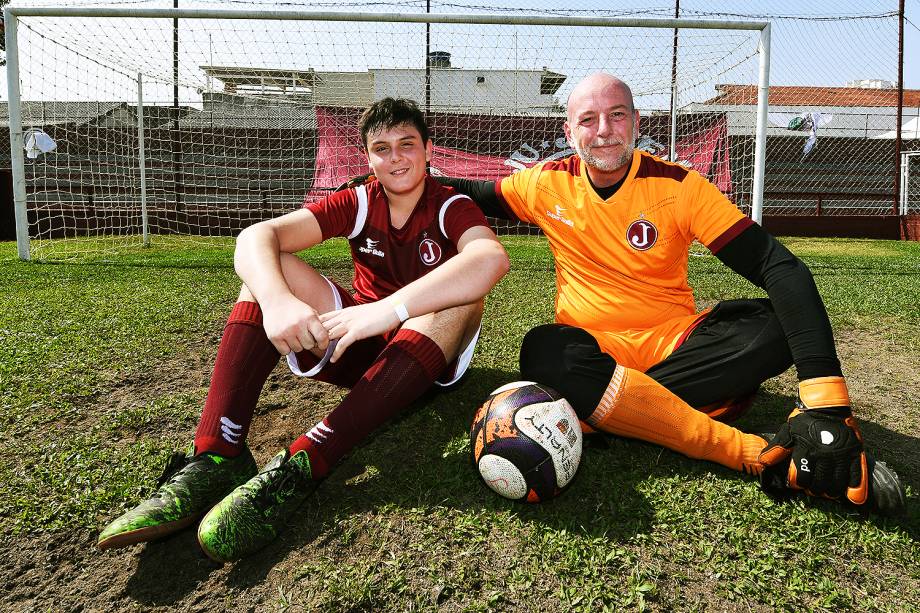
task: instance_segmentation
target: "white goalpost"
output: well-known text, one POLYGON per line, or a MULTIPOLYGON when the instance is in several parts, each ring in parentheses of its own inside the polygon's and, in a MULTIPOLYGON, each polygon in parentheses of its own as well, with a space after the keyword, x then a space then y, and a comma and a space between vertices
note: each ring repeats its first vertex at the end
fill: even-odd
POLYGON ((901 154, 901 190, 899 204, 899 214, 903 216, 917 214, 920 210, 920 151, 909 151, 901 154))
MULTIPOLYGON (((412 98, 425 110, 435 148, 431 173, 495 180, 543 160, 571 155, 562 130, 567 93, 583 76, 602 69, 623 78, 631 86, 641 118, 637 146, 700 171, 758 223, 762 214, 770 55, 769 22, 509 15, 170 9, 7 7, 5 11, 8 111, 18 257, 45 260, 108 257, 148 246, 225 245, 243 226, 299 208, 306 197, 320 197, 351 177, 367 173, 356 129, 357 115, 371 101, 387 96, 412 98), (728 114, 716 102, 720 85, 756 86, 757 106, 728 114)), ((507 224, 498 231, 526 233, 529 229, 507 224)))

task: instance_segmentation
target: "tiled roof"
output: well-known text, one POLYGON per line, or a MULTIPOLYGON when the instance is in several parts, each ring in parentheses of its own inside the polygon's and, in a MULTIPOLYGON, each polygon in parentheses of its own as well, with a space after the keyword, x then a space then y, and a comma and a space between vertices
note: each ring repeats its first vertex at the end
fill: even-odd
MULTIPOLYGON (((866 107, 897 107, 898 89, 882 89, 847 87, 824 87, 771 85, 769 91, 769 105, 774 106, 807 106, 866 107)), ((720 94, 706 102, 706 104, 735 105, 757 105, 757 85, 736 85, 726 84, 715 86, 720 94)), ((920 107, 920 90, 911 90, 905 89, 903 107, 920 107)))

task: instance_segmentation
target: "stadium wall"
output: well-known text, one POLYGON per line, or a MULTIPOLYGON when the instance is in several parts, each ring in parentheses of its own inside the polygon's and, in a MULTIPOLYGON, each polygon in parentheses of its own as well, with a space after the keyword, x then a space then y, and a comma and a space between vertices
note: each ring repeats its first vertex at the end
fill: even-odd
MULTIPOLYGON (((151 149, 148 155, 148 204, 151 233, 232 235, 251 224, 297 208, 300 198, 291 194, 306 194, 312 188, 317 135, 312 129, 296 135, 269 130, 208 130, 182 134, 175 142, 189 144, 179 150, 179 173, 172 172, 172 151, 151 149), (275 142, 281 137, 310 144, 299 151, 258 147, 258 142, 275 142), (238 160, 217 168, 213 165, 216 150, 222 160, 238 160), (244 143, 247 155, 224 149, 244 143)), ((811 157, 801 160, 802 137, 768 137, 764 226, 776 235, 823 236, 920 240, 920 215, 897 216, 894 204, 893 142, 868 141, 863 138, 821 138, 811 157)), ((110 186, 100 186, 98 174, 91 179, 90 174, 106 163, 95 151, 104 151, 106 142, 120 142, 124 168, 134 156, 134 132, 126 127, 116 137, 96 126, 85 130, 88 145, 68 151, 66 147, 36 162, 54 164, 68 171, 53 185, 30 185, 29 226, 40 225, 48 238, 68 236, 137 233, 138 221, 137 189, 130 180, 114 177, 110 186), (105 229, 96 219, 95 208, 106 208, 105 229)), ((10 181, 1 181, 0 235, 5 241, 14 239, 13 206, 10 181)), ((749 137, 731 137, 732 168, 741 168, 739 155, 750 155, 749 137)), ((484 138, 472 138, 467 142, 449 142, 455 146, 482 150, 484 138)), ((734 175, 735 193, 748 193, 747 176, 734 175)), ((167 144, 173 141, 172 135, 163 130, 151 142, 167 144)), ((8 178, 9 156, 0 157, 0 173, 8 178)), ((920 140, 904 141, 904 150, 920 150, 920 140)), ((910 194, 910 202, 920 202, 920 194, 910 194)), ((749 202, 737 203, 749 213, 749 202)))

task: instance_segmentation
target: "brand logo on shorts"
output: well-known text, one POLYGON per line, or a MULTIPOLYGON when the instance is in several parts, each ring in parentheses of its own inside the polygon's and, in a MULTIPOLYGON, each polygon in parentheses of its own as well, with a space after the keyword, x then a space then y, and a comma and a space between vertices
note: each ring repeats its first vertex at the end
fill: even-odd
POLYGON ((419 245, 419 255, 422 262, 427 266, 432 266, 436 264, 441 260, 442 254, 442 250, 439 244, 430 238, 425 238, 419 245))
POLYGON ((380 241, 369 238, 366 238, 366 246, 357 248, 362 253, 370 254, 381 258, 385 256, 384 252, 376 248, 379 242, 380 241))
POLYGON ((627 229, 626 236, 629 245, 636 250, 643 251, 650 249, 656 243, 658 236, 658 231, 655 225, 644 219, 640 219, 633 222, 627 229))

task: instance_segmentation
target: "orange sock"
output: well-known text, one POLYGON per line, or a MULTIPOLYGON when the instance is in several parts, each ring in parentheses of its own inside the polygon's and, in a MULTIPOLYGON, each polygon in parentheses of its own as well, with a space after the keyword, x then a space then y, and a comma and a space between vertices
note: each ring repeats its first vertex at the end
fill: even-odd
POLYGON ((681 399, 642 372, 618 365, 598 406, 586 420, 593 427, 611 433, 655 443, 696 459, 705 459, 746 473, 759 474, 762 469, 758 456, 767 443, 762 437, 742 432, 694 409, 681 399))

